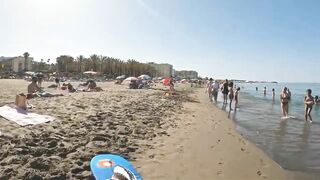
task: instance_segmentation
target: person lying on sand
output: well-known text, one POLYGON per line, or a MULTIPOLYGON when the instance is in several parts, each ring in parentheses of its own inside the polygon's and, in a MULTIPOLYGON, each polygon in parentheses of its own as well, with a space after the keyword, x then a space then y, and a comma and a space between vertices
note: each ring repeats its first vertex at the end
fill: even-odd
POLYGON ((36 97, 48 97, 63 96, 63 94, 53 94, 43 91, 39 86, 38 88, 37 81, 37 77, 32 77, 32 81, 28 86, 28 90, 27 99, 33 98, 36 97))
POLYGON ((69 83, 68 82, 67 87, 68 91, 71 92, 76 92, 76 89, 69 83))

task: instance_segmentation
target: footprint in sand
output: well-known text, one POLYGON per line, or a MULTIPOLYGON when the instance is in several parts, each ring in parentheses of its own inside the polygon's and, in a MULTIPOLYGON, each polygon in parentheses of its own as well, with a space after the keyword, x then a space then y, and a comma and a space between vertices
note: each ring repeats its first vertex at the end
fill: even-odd
POLYGON ((220 170, 221 171, 217 171, 217 175, 220 176, 222 175, 222 171, 220 170))

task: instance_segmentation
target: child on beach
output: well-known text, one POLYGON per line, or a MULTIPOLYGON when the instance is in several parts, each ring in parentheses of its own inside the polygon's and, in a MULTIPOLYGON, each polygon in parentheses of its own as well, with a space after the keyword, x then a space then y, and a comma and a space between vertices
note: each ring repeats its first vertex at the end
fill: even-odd
POLYGON ((288 109, 289 95, 287 89, 287 87, 284 87, 280 95, 281 109, 282 109, 283 117, 288 117, 288 109))
POLYGON ((234 94, 235 104, 235 110, 237 108, 238 100, 238 94, 240 90, 240 87, 238 87, 235 92, 234 94))
POLYGON ((309 116, 310 122, 312 122, 312 120, 311 113, 314 102, 314 99, 312 95, 311 96, 312 91, 313 90, 309 89, 305 92, 307 93, 304 99, 305 107, 305 120, 306 122, 309 116))

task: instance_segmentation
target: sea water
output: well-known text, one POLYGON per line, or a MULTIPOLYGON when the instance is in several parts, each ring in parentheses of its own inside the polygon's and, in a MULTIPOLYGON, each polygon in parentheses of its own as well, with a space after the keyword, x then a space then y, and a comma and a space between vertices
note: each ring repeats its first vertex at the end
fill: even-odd
POLYGON ((239 104, 236 110, 231 111, 222 104, 220 95, 218 106, 229 113, 229 118, 235 122, 236 130, 275 160, 279 165, 286 169, 305 172, 312 174, 316 173, 320 175, 320 105, 314 105, 311 115, 313 119, 313 123, 305 122, 304 117, 304 98, 307 89, 312 89, 312 96, 320 95, 320 83, 256 83, 252 84, 244 83, 236 84, 236 86, 241 88, 239 95, 239 104), (279 96, 283 87, 289 88, 292 95, 289 104, 289 116, 295 117, 288 119, 282 119, 279 96), (272 97, 272 88, 275 88, 275 98, 272 97), (268 93, 264 96, 263 89, 265 86, 268 93), (258 91, 255 90, 258 86, 258 91))

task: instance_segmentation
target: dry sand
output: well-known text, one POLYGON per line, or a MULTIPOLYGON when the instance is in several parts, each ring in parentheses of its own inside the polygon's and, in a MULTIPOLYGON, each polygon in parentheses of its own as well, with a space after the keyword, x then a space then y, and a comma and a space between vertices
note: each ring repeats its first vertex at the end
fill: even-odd
MULTIPOLYGON (((0 179, 87 179, 91 177, 89 164, 90 160, 95 154, 106 153, 114 153, 119 154, 131 160, 145 179, 284 179, 298 179, 303 177, 284 170, 257 148, 235 132, 232 122, 227 117, 226 113, 215 108, 208 100, 201 89, 190 95, 186 92, 181 92, 175 97, 164 97, 162 91, 152 90, 129 90, 124 86, 115 85, 111 83, 98 83, 104 90, 103 92, 79 93, 67 93, 63 91, 52 91, 59 93, 63 92, 66 96, 49 98, 37 98, 29 101, 35 107, 29 111, 56 117, 55 121, 38 125, 21 127, 0 117, 0 147, 0 179)), ((0 105, 12 103, 16 94, 26 91, 27 82, 22 80, 0 80, 0 105)), ((44 83, 45 87, 52 83, 44 83)))
MULTIPOLYGON (((181 110, 184 94, 175 99, 167 98, 163 97, 163 92, 152 90, 129 90, 124 86, 114 85, 114 83, 97 83, 106 91, 100 92, 93 92, 67 93, 64 91, 65 96, 61 97, 45 98, 36 98, 29 101, 35 108, 31 109, 32 112, 54 116, 57 120, 47 123, 37 125, 21 127, 0 117, 0 130, 3 134, 0 137, 0 179, 15 179, 19 178, 32 179, 40 178, 49 179, 87 179, 91 176, 89 164, 90 160, 95 154, 106 153, 113 153, 120 154, 130 160, 134 160, 136 154, 143 152, 151 147, 150 143, 155 137, 167 135, 166 130, 170 127, 175 126, 174 113, 181 110)), ((0 98, 1 105, 14 102, 15 95, 21 92, 25 92, 28 82, 21 80, 0 80, 2 94, 0 98)), ((45 87, 52 83, 45 83, 45 87)), ((60 93, 63 91, 55 91, 60 93)))

